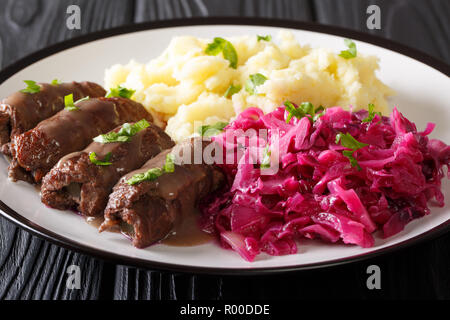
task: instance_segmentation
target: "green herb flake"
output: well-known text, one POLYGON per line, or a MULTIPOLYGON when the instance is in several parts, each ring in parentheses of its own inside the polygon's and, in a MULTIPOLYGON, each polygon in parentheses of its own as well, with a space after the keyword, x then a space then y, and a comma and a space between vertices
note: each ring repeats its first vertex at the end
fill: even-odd
POLYGON ((133 175, 130 179, 126 181, 128 185, 133 185, 146 181, 151 181, 155 180, 163 174, 163 171, 159 168, 153 168, 146 171, 146 172, 133 175))
POLYGON ((343 147, 351 149, 352 150, 343 150, 342 154, 349 159, 350 162, 352 166, 357 168, 357 170, 361 170, 361 168, 354 157, 354 152, 366 146, 368 146, 368 144, 362 143, 358 141, 352 136, 348 133, 344 134, 339 132, 336 136, 336 145, 340 142, 343 147))
POLYGON ((297 109, 294 104, 289 101, 285 101, 284 106, 285 106, 287 111, 288 111, 288 115, 286 119, 286 123, 289 123, 292 118, 294 116, 299 119, 309 115, 308 119, 313 123, 319 119, 325 112, 324 113, 324 108, 323 106, 319 106, 319 107, 315 109, 312 103, 308 102, 304 102, 300 104, 300 105, 297 109))
POLYGON ((270 168, 271 164, 271 153, 269 144, 268 143, 263 152, 263 157, 261 161, 260 168, 264 169, 266 168, 270 168))
POLYGON ((78 100, 75 103, 73 100, 73 94, 69 94, 64 97, 65 109, 65 110, 72 111, 80 110, 79 109, 76 105, 81 102, 89 99, 89 96, 83 98, 78 100))
POLYGON ((257 35, 257 39, 258 43, 260 41, 265 41, 270 42, 272 40, 272 36, 270 35, 263 36, 259 35, 257 35))
POLYGON ((24 93, 28 93, 32 94, 40 92, 41 87, 35 81, 29 80, 24 80, 24 83, 27 84, 27 88, 20 90, 20 92, 24 93))
POLYGON ((368 144, 362 143, 356 140, 353 136, 348 133, 344 134, 339 132, 336 136, 336 145, 340 142, 342 146, 351 149, 355 151, 362 148, 366 146, 368 146, 368 144))
POLYGON ((381 118, 382 116, 381 112, 376 112, 374 111, 375 107, 374 104, 369 104, 368 107, 368 115, 364 120, 363 118, 362 122, 372 122, 373 118, 374 120, 375 115, 379 115, 381 118))
POLYGON ((214 136, 220 134, 223 130, 228 124, 229 123, 223 122, 218 122, 212 125, 205 125, 201 126, 198 130, 198 133, 203 137, 209 137, 214 136))
POLYGON ((135 90, 128 89, 124 87, 120 86, 116 87, 118 88, 111 88, 107 93, 105 97, 109 98, 114 97, 120 97, 130 99, 133 95, 135 92, 135 90))
POLYGON ((223 53, 223 57, 230 62, 230 67, 236 70, 238 62, 238 57, 237 52, 231 42, 222 38, 218 37, 215 37, 212 43, 208 44, 207 48, 205 49, 205 53, 208 55, 217 55, 221 52, 223 53))
POLYGON ((245 90, 252 95, 256 95, 257 93, 257 87, 265 83, 266 80, 269 80, 265 76, 259 73, 257 73, 249 76, 249 79, 246 81, 245 86, 245 90))
POLYGON ((105 134, 100 135, 94 138, 93 141, 104 144, 109 143, 121 142, 122 143, 131 141, 131 138, 139 132, 146 128, 150 125, 145 119, 143 119, 133 124, 126 123, 122 125, 121 129, 117 132, 113 131, 105 134))
POLYGON ((166 156, 166 160, 164 166, 163 164, 163 168, 153 168, 143 173, 136 174, 131 177, 127 182, 129 185, 133 185, 146 181, 151 181, 155 180, 159 177, 165 173, 173 173, 175 170, 175 157, 173 154, 169 153, 166 156))
POLYGON ((346 59, 349 59, 354 58, 357 56, 357 52, 356 45, 353 41, 349 39, 345 39, 344 42, 348 49, 346 50, 341 51, 339 55, 340 56, 346 59))
POLYGON ((240 85, 235 86, 232 84, 231 84, 226 91, 224 95, 226 98, 230 98, 233 95, 239 92, 242 88, 240 85))
POLYGON ((286 119, 286 123, 289 123, 292 118, 294 116, 299 119, 303 118, 306 114, 300 109, 295 107, 290 101, 285 101, 284 105, 287 111, 288 111, 288 115, 286 119))
POLYGON ((166 161, 163 168, 163 171, 167 173, 171 173, 175 171, 175 157, 173 154, 169 153, 166 157, 166 161))
POLYGON ((96 165, 103 166, 108 166, 112 164, 113 163, 108 161, 111 159, 112 153, 110 152, 106 155, 103 161, 97 159, 97 156, 95 152, 91 152, 89 155, 89 158, 92 163, 96 165))
POLYGON ((226 40, 222 38, 216 37, 213 41, 212 43, 208 44, 207 48, 205 49, 205 53, 208 55, 217 55, 224 50, 223 49, 223 48, 225 44, 226 40))
POLYGON ((61 80, 55 79, 51 81, 51 85, 56 86, 61 84, 63 82, 59 81, 61 80))

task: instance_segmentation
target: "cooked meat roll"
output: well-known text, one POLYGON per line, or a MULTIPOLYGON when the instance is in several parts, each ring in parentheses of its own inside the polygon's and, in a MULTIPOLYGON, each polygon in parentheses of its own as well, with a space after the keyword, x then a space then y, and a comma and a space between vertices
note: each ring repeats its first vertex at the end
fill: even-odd
POLYGON ((72 93, 75 101, 88 96, 92 98, 105 96, 106 92, 100 85, 90 82, 72 82, 70 83, 53 84, 39 83, 40 91, 36 93, 27 93, 17 92, 4 99, 0 104, 0 146, 2 146, 2 150, 5 154, 9 154, 9 146, 5 145, 16 135, 21 134, 34 127, 40 122, 54 115, 64 108, 64 97, 72 93))
MULTIPOLYGON (((61 209, 76 209, 84 215, 89 216, 97 216, 102 215, 113 187, 123 175, 142 166, 145 162, 162 151, 173 147, 174 143, 164 131, 155 125, 151 124, 146 128, 141 130, 131 137, 129 141, 108 143, 93 142, 83 151, 72 153, 62 158, 54 168, 44 177, 41 189, 41 201, 52 208, 61 209), (99 161, 103 159, 108 161, 99 161)), ((121 126, 112 131, 118 133, 123 128, 121 126)))
POLYGON ((13 159, 9 168, 9 177, 13 180, 22 179, 23 171, 19 173, 20 167, 30 174, 34 182, 40 182, 44 175, 64 156, 70 153, 81 150, 88 146, 96 136, 109 131, 126 122, 133 122, 145 119, 152 123, 152 117, 141 104, 125 98, 97 98, 79 102, 76 110, 65 109, 50 118, 39 123, 35 128, 13 138, 11 145, 13 159))
POLYGON ((130 186, 131 179, 146 173, 151 169, 164 167, 168 153, 178 155, 181 148, 183 154, 187 149, 193 156, 195 148, 202 150, 209 142, 202 144, 202 140, 194 139, 175 147, 170 151, 165 151, 149 161, 140 169, 132 172, 121 178, 114 188, 105 210, 105 221, 100 227, 100 232, 119 224, 121 231, 131 238, 135 247, 143 248, 166 237, 170 232, 179 219, 183 219, 183 212, 188 212, 193 210, 200 200, 218 188, 224 180, 224 175, 216 166, 207 164, 202 161, 198 164, 194 164, 194 161, 175 160, 175 164, 172 172, 163 173, 153 180, 145 180, 130 186), (198 142, 200 146, 194 146, 198 142))

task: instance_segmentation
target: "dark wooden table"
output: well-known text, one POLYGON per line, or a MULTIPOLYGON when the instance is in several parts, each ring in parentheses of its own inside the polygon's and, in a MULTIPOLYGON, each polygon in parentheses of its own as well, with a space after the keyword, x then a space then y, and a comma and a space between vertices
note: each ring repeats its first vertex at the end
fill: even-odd
MULTIPOLYGON (((31 235, 4 219, 0 217, 0 299, 228 299, 251 298, 259 299, 338 298, 429 298, 450 299, 450 234, 396 253, 357 263, 320 270, 305 271, 281 275, 249 277, 226 277, 163 273, 117 265, 61 248, 31 235), (66 268, 72 264, 80 266, 82 274, 81 290, 66 289, 66 268), (381 267, 381 290, 368 290, 366 284, 367 276, 366 269, 371 263, 381 267)), ((2 68, 28 54, 51 44, 83 34, 122 25, 155 20, 209 16, 239 16, 264 17, 308 21, 345 27, 358 30, 394 40, 418 49, 450 64, 450 2, 446 0, 228 0, 6 0, 0 0, 0 64, 2 68), (71 31, 66 28, 66 9, 71 4, 79 4, 82 14, 81 31, 71 31), (371 3, 381 7, 381 30, 368 30, 366 26, 366 9, 371 3)))

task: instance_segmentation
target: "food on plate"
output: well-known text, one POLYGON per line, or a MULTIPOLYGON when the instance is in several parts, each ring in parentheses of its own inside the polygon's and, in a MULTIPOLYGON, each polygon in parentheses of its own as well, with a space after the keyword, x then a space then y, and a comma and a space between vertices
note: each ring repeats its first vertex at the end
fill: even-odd
POLYGON ((441 141, 427 137, 435 127, 430 123, 422 132, 396 109, 388 116, 387 98, 394 92, 377 78, 378 61, 376 57, 361 54, 352 40, 346 39, 340 51, 299 45, 291 33, 282 30, 275 41, 268 35, 205 39, 183 36, 174 38, 160 56, 145 64, 132 61, 125 65, 115 65, 105 71, 105 89, 92 82, 61 83, 56 80, 49 84, 26 81, 27 87, 4 100, 0 105, 0 145, 3 153, 11 158, 7 176, 14 180, 41 183, 41 201, 49 207, 63 210, 72 209, 101 223, 99 231, 121 231, 139 249, 164 240, 181 239, 192 231, 202 233, 203 239, 217 238, 223 247, 235 251, 251 262, 261 253, 283 255, 296 253, 299 239, 321 239, 330 243, 340 242, 366 248, 374 246, 374 233, 378 231, 386 237, 397 234, 412 220, 430 214, 430 201, 442 207, 444 203, 441 181, 450 165, 450 147, 441 141))
POLYGON ((105 211, 105 220, 99 229, 103 231, 114 226, 119 225, 122 232, 132 239, 134 247, 142 248, 148 246, 166 237, 177 222, 195 208, 199 201, 210 193, 218 189, 224 181, 224 176, 221 170, 215 166, 202 161, 194 162, 195 148, 203 150, 212 142, 198 138, 188 140, 170 150, 165 151, 149 161, 140 169, 123 176, 114 188, 105 211))
POLYGON ((144 119, 136 123, 126 123, 107 133, 96 137, 88 147, 81 151, 69 154, 62 158, 43 179, 41 190, 41 199, 43 203, 53 208, 62 209, 74 209, 86 216, 98 216, 102 215, 113 187, 122 176, 133 170, 140 168, 144 163, 164 150, 174 147, 174 143, 164 131, 155 125, 149 123, 144 119))
POLYGON ((27 88, 14 93, 0 102, 0 147, 3 146, 2 151, 6 154, 11 153, 7 144, 13 136, 23 133, 33 128, 40 122, 52 116, 64 108, 64 97, 72 93, 74 97, 77 100, 88 96, 92 98, 104 96, 106 92, 100 85, 92 82, 77 82, 61 83, 55 79, 52 83, 36 83, 27 79, 27 88))
POLYGON ((450 166, 450 147, 441 141, 427 138, 434 128, 434 124, 428 124, 424 131, 417 131, 416 126, 395 109, 389 117, 380 115, 373 107, 355 112, 346 111, 339 107, 322 110, 309 103, 298 105, 288 102, 265 116, 261 109, 250 108, 241 113, 220 135, 215 136, 213 140, 224 148, 225 158, 238 160, 217 165, 227 174, 229 182, 228 192, 217 193, 203 208, 203 228, 218 235, 223 246, 234 250, 251 262, 261 251, 273 255, 283 255, 297 252, 296 240, 303 238, 318 238, 333 243, 341 240, 347 244, 354 244, 366 248, 374 245, 373 232, 380 229, 386 238, 399 232, 412 220, 431 213, 427 203, 433 199, 438 206, 444 206, 444 196, 441 190, 441 180, 444 176, 443 166, 450 166))
POLYGON ((364 107, 371 103, 375 105, 378 111, 388 113, 386 98, 394 92, 379 80, 375 74, 378 67, 378 58, 360 53, 356 48, 356 44, 348 39, 342 46, 343 51, 314 48, 299 44, 291 32, 281 31, 275 42, 269 35, 206 39, 184 36, 173 38, 165 51, 158 57, 144 64, 134 61, 124 65, 114 65, 105 71, 105 87, 114 88, 121 86, 135 90, 132 98, 141 103, 162 123, 167 122, 166 132, 178 143, 196 132, 195 122, 200 121, 204 124, 212 124, 219 121, 227 122, 249 107, 257 106, 267 113, 272 111, 286 100, 299 104, 304 101, 308 101, 317 106, 321 105, 325 107, 342 106, 364 107))
POLYGON ((74 102, 73 97, 70 95, 65 97, 65 108, 54 116, 39 123, 35 128, 13 138, 11 145, 13 157, 9 169, 9 177, 13 180, 25 180, 31 182, 40 182, 44 175, 64 156, 72 152, 81 150, 91 143, 93 138, 103 133, 107 132, 124 123, 137 121, 145 119, 152 123, 152 117, 140 103, 124 98, 97 98, 74 102))

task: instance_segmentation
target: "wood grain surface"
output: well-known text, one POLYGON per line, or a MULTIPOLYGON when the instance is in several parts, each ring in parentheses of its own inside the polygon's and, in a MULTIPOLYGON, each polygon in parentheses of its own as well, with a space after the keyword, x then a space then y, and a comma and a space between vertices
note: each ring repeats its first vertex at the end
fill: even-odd
MULTIPOLYGON (((326 298, 433 298, 450 299, 450 235, 396 253, 357 263, 325 269, 260 277, 226 277, 163 273, 116 265, 58 247, 31 235, 0 217, 0 299, 227 299, 250 298, 263 299, 326 298), (366 286, 366 267, 372 264, 378 264, 382 270, 382 290, 368 290, 366 286), (80 266, 82 273, 81 290, 66 289, 67 268, 70 264, 80 266)), ((446 0, 254 0, 61 0, 0 0, 0 64, 2 68, 29 53, 57 42, 94 31, 137 22, 207 16, 239 16, 262 17, 308 21, 345 27, 370 33, 403 43, 450 63, 449 30, 450 3, 446 0), (82 13, 82 28, 79 32, 66 29, 66 7, 72 4, 80 5, 82 13), (366 10, 369 4, 377 4, 381 10, 381 30, 368 30, 366 26, 366 10)))

